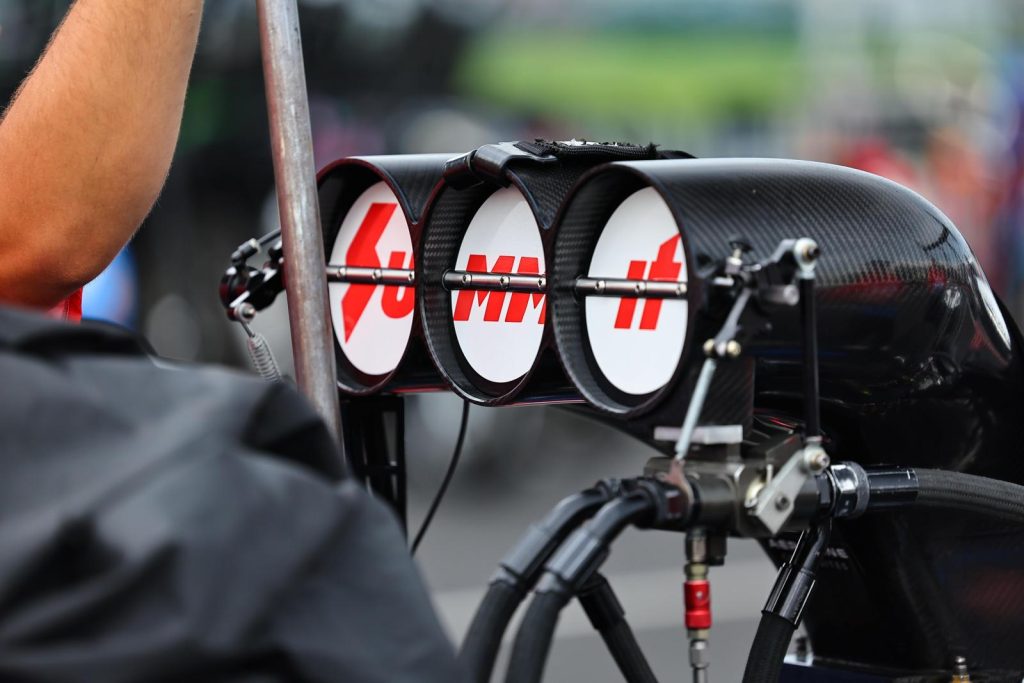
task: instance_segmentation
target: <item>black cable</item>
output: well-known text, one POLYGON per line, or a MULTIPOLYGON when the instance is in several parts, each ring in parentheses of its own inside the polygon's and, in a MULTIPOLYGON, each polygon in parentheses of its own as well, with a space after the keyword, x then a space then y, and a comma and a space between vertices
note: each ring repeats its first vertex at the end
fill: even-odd
POLYGON ((467 431, 470 403, 464 400, 458 435, 448 469, 414 540, 411 546, 411 554, 415 554, 429 527, 451 482, 460 459, 467 431))
POLYGON ((265 235, 258 239, 258 242, 262 248, 263 247, 272 242, 280 238, 282 233, 280 229, 271 232, 265 235))
POLYGON ((594 487, 568 497, 559 502, 540 523, 533 525, 505 556, 474 616, 459 653, 459 659, 472 682, 485 683, 490 680, 500 643, 515 610, 540 576, 546 561, 571 532, 618 492, 618 481, 600 482, 594 487))

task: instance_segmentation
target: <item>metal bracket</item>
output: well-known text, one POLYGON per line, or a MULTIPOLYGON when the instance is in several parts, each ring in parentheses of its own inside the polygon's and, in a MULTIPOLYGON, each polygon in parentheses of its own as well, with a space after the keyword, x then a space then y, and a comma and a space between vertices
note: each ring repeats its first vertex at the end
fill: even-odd
POLYGON ((751 515, 759 521, 774 535, 780 531, 793 513, 795 498, 808 480, 823 471, 830 465, 830 459, 818 440, 812 440, 788 460, 774 477, 764 485, 752 500, 748 501, 747 506, 751 511, 751 515))

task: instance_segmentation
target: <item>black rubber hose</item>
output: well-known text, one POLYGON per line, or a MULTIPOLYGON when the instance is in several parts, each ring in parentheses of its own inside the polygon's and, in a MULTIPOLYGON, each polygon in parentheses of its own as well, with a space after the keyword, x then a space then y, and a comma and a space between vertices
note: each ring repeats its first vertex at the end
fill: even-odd
POLYGON ((600 633, 608 649, 627 683, 657 683, 657 679, 646 658, 641 650, 633 632, 627 622, 623 620, 600 633))
POLYGON ((929 469, 916 469, 918 493, 913 506, 950 510, 956 510, 977 513, 1009 522, 1024 525, 1024 486, 979 476, 949 471, 929 469))
POLYGON ((658 502, 641 491, 618 498, 604 505, 592 520, 572 534, 548 563, 530 606, 517 632, 506 678, 506 683, 540 683, 560 611, 589 577, 597 571, 608 555, 610 545, 628 525, 648 521, 655 512, 658 502))
POLYGON ((777 615, 766 612, 762 616, 747 661, 742 683, 778 683, 783 664, 795 627, 793 623, 777 615))
POLYGON ((803 610, 815 584, 817 567, 828 548, 832 527, 832 519, 826 519, 814 524, 801 535, 789 560, 783 564, 762 613, 762 618, 748 657, 743 683, 774 683, 778 680, 792 634, 800 622, 803 610))
POLYGON ((550 556, 573 530, 613 496, 616 484, 611 481, 599 483, 595 487, 566 498, 559 502, 540 523, 534 526, 522 537, 501 562, 499 573, 492 581, 474 616, 459 653, 459 659, 473 682, 484 683, 490 680, 498 650, 507 627, 518 605, 535 584, 550 556))
POLYGON ((578 599, 594 628, 598 631, 627 683, 657 683, 657 680, 634 635, 625 618, 625 612, 606 578, 599 574, 595 574, 578 593, 578 599))
POLYGON ((517 633, 506 677, 506 683, 538 683, 542 678, 544 669, 560 613, 569 600, 569 596, 561 592, 543 592, 535 595, 517 633))
POLYGON ((458 657, 473 683, 487 683, 490 679, 496 657, 507 626, 524 596, 524 592, 509 582, 497 581, 491 583, 471 622, 458 657))

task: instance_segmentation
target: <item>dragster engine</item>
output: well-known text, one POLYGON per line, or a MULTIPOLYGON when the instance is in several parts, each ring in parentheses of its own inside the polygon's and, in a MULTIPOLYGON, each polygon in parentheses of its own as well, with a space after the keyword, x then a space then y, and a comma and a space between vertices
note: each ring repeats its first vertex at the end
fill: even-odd
MULTIPOLYGON (((1024 632, 1024 468, 1024 386, 1020 333, 997 299, 962 235, 938 209, 908 189, 874 175, 821 163, 765 159, 696 159, 643 146, 575 142, 490 144, 467 154, 346 159, 321 173, 320 194, 340 392, 349 407, 412 391, 449 389, 476 404, 556 403, 614 425, 663 451, 641 472, 589 489, 550 514, 502 563, 461 653, 474 680, 489 680, 497 645, 514 609, 532 588, 535 596, 516 638, 507 681, 539 681, 558 611, 573 596, 605 617, 614 598, 598 571, 616 536, 629 525, 687 533, 687 621, 694 681, 707 681, 706 643, 711 629, 708 568, 726 561, 727 537, 756 537, 780 568, 744 681, 777 680, 792 629, 803 622, 815 654, 803 680, 880 680, 953 671, 953 663, 995 676, 1024 671, 1017 635, 1024 632)), ((246 319, 271 302, 289 260, 278 247, 261 271, 236 258, 221 290, 231 316, 246 319)), ((648 680, 636 642, 620 617, 606 619, 607 642, 627 680, 648 680)))

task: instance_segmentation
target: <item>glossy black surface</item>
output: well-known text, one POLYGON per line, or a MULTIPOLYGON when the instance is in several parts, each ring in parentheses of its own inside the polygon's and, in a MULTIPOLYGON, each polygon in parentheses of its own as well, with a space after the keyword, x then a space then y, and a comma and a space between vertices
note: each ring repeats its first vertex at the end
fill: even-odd
MULTIPOLYGON (((796 161, 725 159, 623 163, 591 174, 576 190, 560 227, 559 240, 572 236, 566 251, 586 252, 589 237, 580 225, 602 225, 616 205, 640 187, 653 186, 665 197, 682 232, 690 273, 691 317, 683 363, 673 383, 638 407, 609 405, 634 428, 680 421, 703 341, 715 331, 715 322, 702 314, 709 265, 729 254, 729 238, 742 235, 753 247, 752 259, 764 259, 784 238, 811 237, 821 245, 817 284, 822 420, 832 458, 959 470, 1020 483, 1024 480, 1024 411, 1019 332, 997 302, 968 245, 946 217, 920 196, 877 176, 828 165, 796 161)), ((816 655, 830 661, 909 670, 944 669, 961 653, 979 669, 1024 670, 1024 533, 962 514, 881 513, 837 524, 831 546, 838 551, 825 561, 804 618, 816 655)), ((755 406, 801 418, 803 398, 798 310, 781 308, 772 312, 772 329, 756 341, 755 406)), ((605 399, 584 356, 566 358, 566 350, 580 333, 567 290, 577 275, 572 260, 556 249, 554 318, 556 337, 574 380, 582 380, 589 398, 605 399)))

